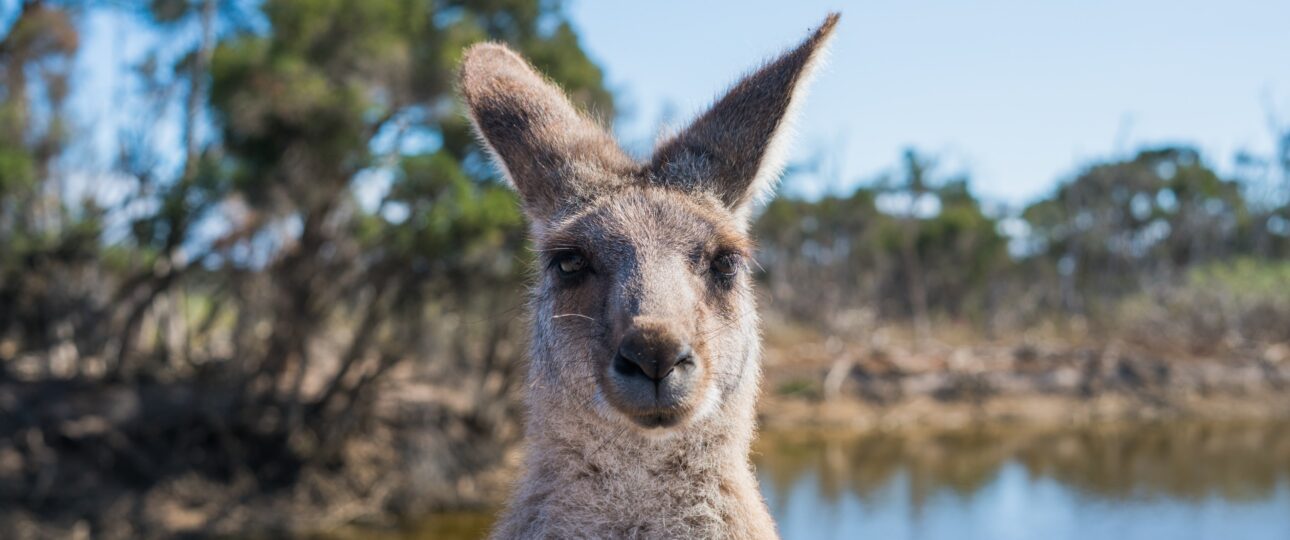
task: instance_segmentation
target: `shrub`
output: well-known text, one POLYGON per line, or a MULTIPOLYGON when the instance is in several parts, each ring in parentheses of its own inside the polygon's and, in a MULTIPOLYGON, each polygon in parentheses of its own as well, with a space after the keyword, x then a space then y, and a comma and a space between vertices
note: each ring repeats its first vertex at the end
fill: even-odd
POLYGON ((1230 261, 1210 264, 1190 270, 1178 281, 1151 288, 1144 292, 1131 296, 1119 304, 1116 317, 1128 338, 1141 344, 1166 350, 1182 348, 1194 354, 1211 354, 1220 350, 1290 341, 1290 261, 1263 261, 1252 259, 1238 259, 1230 261))

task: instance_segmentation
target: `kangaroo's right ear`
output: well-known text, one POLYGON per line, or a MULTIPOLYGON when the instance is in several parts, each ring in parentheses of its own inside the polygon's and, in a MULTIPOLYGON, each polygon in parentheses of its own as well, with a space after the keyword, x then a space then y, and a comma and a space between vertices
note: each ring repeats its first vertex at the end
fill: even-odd
POLYGON ((535 225, 540 226, 570 206, 622 181, 621 172, 630 170, 635 164, 599 125, 578 112, 560 88, 537 73, 523 58, 503 45, 483 42, 466 50, 459 74, 459 91, 464 99, 477 134, 501 171, 520 194, 526 212, 535 225))
POLYGON ((823 56, 840 16, 834 12, 802 43, 744 78, 687 128, 657 147, 652 162, 655 181, 714 195, 739 216, 747 220, 753 203, 769 196, 783 168, 794 112, 810 76, 823 56))

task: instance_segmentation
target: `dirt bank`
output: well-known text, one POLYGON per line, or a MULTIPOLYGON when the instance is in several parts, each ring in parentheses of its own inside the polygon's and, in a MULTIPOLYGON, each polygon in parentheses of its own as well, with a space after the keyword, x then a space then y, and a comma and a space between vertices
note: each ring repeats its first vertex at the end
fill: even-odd
POLYGON ((1103 422, 1178 419, 1217 420, 1268 419, 1290 417, 1290 348, 1283 344, 1250 351, 1234 351, 1225 356, 1198 357, 1175 353, 1167 356, 1116 343, 1098 347, 1013 345, 932 346, 920 351, 868 347, 850 349, 824 341, 769 348, 766 363, 766 381, 760 414, 764 427, 805 426, 892 430, 915 426, 952 428, 977 423, 1092 424, 1103 422))

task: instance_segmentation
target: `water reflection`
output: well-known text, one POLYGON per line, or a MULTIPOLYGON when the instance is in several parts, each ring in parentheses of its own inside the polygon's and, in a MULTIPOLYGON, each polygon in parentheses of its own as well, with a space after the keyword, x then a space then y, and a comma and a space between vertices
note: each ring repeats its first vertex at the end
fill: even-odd
POLYGON ((755 459, 767 499, 786 538, 980 538, 984 539, 1031 538, 1290 538, 1290 432, 1285 425, 1231 425, 1175 424, 1059 430, 990 429, 945 433, 876 434, 843 436, 833 434, 767 433, 762 436, 755 459))
MULTIPOLYGON (((1290 423, 1244 425, 1178 424, 1056 429, 992 428, 940 433, 864 434, 769 432, 761 435, 753 456, 766 498, 786 539, 962 540, 1061 539, 1290 539, 1290 423)), ((486 514, 433 516, 406 531, 381 537, 465 539, 482 537, 491 518, 486 514)))

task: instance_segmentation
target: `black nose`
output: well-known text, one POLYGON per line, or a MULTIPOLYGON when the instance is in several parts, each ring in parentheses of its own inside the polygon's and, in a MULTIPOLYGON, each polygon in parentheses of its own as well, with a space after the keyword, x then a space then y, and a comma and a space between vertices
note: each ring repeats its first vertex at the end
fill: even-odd
POLYGON ((663 333, 638 331, 630 333, 622 339, 613 366, 614 370, 621 375, 628 377, 645 377, 657 383, 668 377, 676 367, 692 361, 692 351, 690 346, 663 333))

